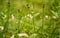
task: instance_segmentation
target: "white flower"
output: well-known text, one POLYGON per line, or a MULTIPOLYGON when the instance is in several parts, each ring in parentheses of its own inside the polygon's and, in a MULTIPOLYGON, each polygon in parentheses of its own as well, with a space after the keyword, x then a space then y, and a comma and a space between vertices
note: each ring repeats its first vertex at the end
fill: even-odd
POLYGON ((4 27, 2 26, 0 26, 0 29, 3 30, 4 30, 4 27))
POLYGON ((48 18, 48 15, 46 15, 45 18, 48 18))
POLYGON ((26 15, 32 19, 34 17, 30 14, 26 15))
POLYGON ((17 35, 21 37, 24 36, 28 37, 29 36, 25 33, 21 33, 17 35))
POLYGON ((58 17, 54 16, 52 17, 55 19, 58 17))
POLYGON ((14 35, 13 35, 9 38, 14 38, 14 35))
POLYGON ((12 20, 14 20, 14 15, 12 13, 12 20))

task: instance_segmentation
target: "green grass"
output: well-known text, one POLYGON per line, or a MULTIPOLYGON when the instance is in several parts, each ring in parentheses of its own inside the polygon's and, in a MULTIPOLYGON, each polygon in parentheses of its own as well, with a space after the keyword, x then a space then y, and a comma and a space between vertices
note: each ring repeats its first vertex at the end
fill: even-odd
POLYGON ((60 0, 0 0, 0 38, 12 38, 10 37, 19 38, 60 38, 60 0), (19 36, 18 34, 22 34, 24 36, 19 36))

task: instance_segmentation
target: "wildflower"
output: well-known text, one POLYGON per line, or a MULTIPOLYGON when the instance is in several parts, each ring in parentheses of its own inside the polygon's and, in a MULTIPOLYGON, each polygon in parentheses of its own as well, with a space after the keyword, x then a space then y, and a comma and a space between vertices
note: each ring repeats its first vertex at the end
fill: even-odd
POLYGON ((34 17, 30 14, 26 15, 32 19, 34 17))
POLYGON ((22 33, 17 35, 21 37, 24 36, 28 37, 29 36, 25 33, 22 33))
POLYGON ((9 38, 14 38, 14 35, 13 35, 9 38))
POLYGON ((48 15, 46 15, 45 18, 48 18, 48 15))
POLYGON ((55 19, 58 17, 54 16, 52 17, 55 19))
POLYGON ((3 30, 4 30, 4 27, 2 26, 0 26, 0 29, 3 30))
POLYGON ((14 15, 12 13, 12 20, 14 20, 14 15))

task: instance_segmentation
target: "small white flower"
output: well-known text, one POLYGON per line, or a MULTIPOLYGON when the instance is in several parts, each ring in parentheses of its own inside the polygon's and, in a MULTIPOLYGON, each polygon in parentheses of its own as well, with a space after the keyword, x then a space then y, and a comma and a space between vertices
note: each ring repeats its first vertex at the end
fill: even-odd
POLYGON ((30 14, 26 15, 32 19, 34 17, 30 14))
POLYGON ((13 35, 9 38, 14 38, 14 35, 13 35))
POLYGON ((30 16, 30 14, 26 15, 29 16, 30 16))
POLYGON ((54 16, 52 17, 55 19, 58 17, 54 16))
POLYGON ((45 18, 48 18, 48 15, 46 15, 45 18))
POLYGON ((0 26, 0 29, 3 30, 4 30, 4 27, 2 26, 0 26))
POLYGON ((12 13, 12 20, 14 20, 14 15, 12 13))
POLYGON ((21 33, 17 35, 21 37, 24 36, 28 37, 29 36, 25 33, 21 33))

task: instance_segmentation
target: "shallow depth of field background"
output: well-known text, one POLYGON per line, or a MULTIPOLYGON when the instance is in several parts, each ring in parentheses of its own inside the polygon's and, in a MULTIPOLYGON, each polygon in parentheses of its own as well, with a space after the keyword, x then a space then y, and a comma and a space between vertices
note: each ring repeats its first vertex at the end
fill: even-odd
POLYGON ((0 38, 60 38, 60 0, 0 0, 0 38))

